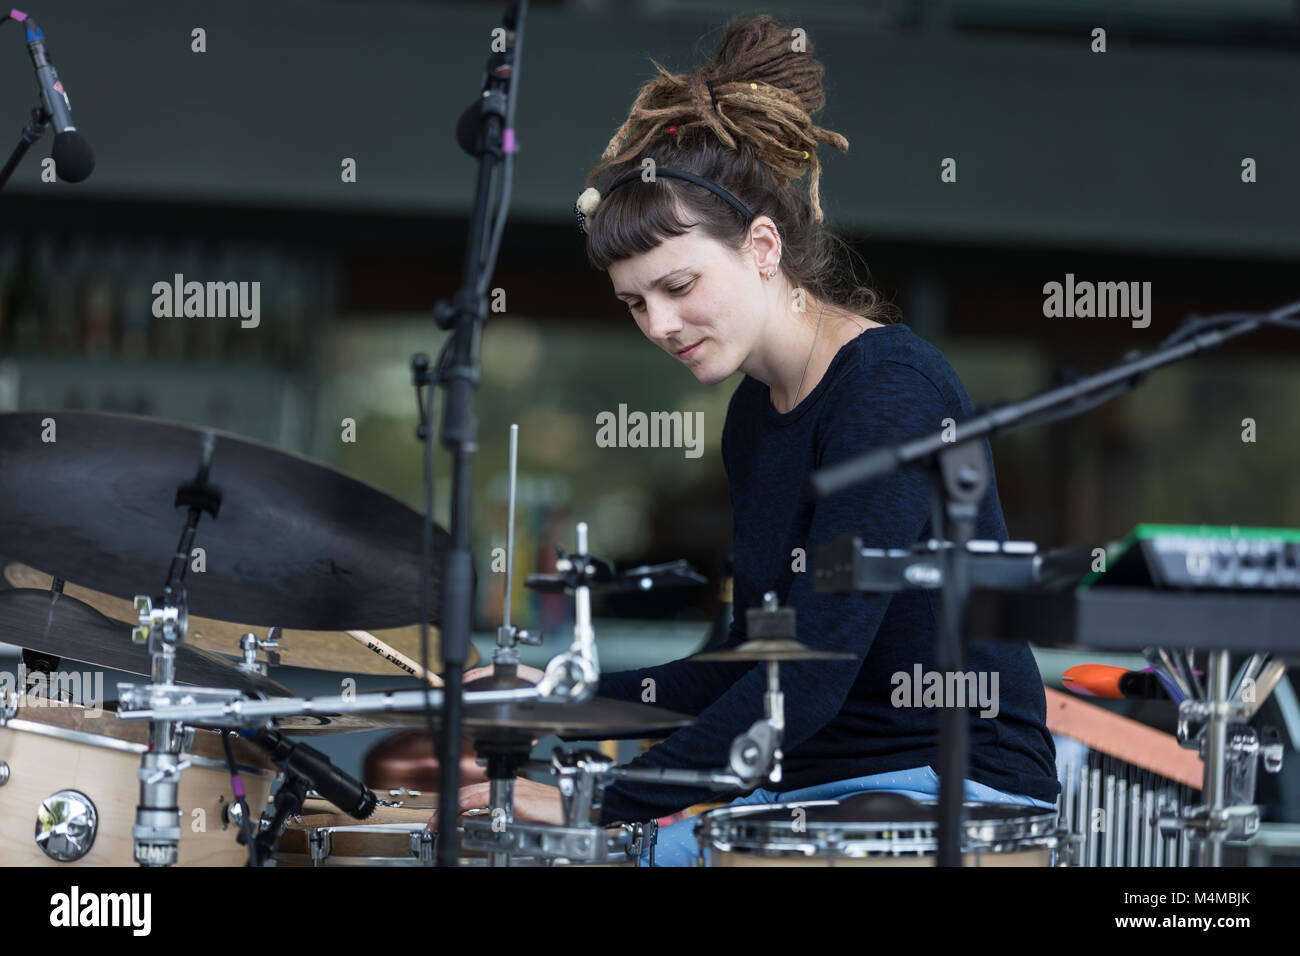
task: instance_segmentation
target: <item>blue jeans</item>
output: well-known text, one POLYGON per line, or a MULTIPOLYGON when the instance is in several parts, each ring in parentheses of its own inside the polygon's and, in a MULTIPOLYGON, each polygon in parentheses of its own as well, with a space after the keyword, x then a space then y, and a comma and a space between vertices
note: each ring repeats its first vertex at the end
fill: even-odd
MULTIPOLYGON (((782 793, 761 789, 733 801, 729 806, 788 803, 811 800, 836 799, 873 791, 898 793, 919 800, 937 800, 939 777, 929 766, 853 778, 782 793)), ((688 818, 659 830, 655 850, 655 866, 694 866, 698 859, 698 846, 694 832, 697 818, 688 818)), ((969 801, 1017 804, 1055 810, 1055 804, 1026 796, 1009 794, 968 779, 965 783, 965 798, 969 801)), ((648 848, 641 856, 641 865, 649 865, 650 857, 648 848)))

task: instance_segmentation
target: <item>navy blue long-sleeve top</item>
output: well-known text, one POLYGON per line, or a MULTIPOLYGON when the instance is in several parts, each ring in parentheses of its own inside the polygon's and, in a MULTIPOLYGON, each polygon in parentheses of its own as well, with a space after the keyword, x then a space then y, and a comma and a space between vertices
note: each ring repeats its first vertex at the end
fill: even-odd
MULTIPOLYGON (((867 450, 939 430, 947 417, 959 421, 975 413, 973 404, 952 367, 937 349, 901 324, 869 328, 839 350, 819 383, 794 409, 782 415, 772 406, 768 386, 746 376, 732 395, 722 436, 722 455, 730 486, 733 517, 734 621, 727 646, 746 640, 746 609, 760 606, 767 590, 796 610, 798 639, 809 646, 853 653, 853 661, 783 663, 780 670, 785 709, 783 792, 859 776, 937 764, 938 708, 894 705, 901 682, 893 675, 938 672, 935 654, 939 598, 933 591, 838 595, 813 590, 813 564, 817 549, 843 532, 858 535, 867 547, 906 548, 931 536, 929 486, 921 469, 909 468, 817 501, 808 490, 809 473, 867 450)), ((687 659, 649 668, 601 675, 600 696, 646 702, 698 717, 630 763, 634 766, 724 769, 732 739, 762 716, 765 666, 699 663, 687 659)), ((998 676, 998 715, 981 718, 978 705, 970 709, 970 778, 1001 790, 1051 801, 1059 794, 1053 742, 1045 726, 1045 694, 1038 670, 1027 643, 970 644, 966 671, 998 676)), ((622 780, 606 789, 601 822, 650 820, 720 796, 717 791, 622 780)), ((976 537, 1001 541, 1008 537, 994 482, 978 510, 976 537)), ((991 449, 983 445, 992 476, 991 449)))

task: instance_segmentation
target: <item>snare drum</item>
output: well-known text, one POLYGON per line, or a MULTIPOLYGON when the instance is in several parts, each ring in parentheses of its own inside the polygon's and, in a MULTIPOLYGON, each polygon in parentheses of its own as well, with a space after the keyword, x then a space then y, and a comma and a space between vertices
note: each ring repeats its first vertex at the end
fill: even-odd
MULTIPOLYGON (((69 863, 91 866, 134 866, 132 833, 139 799, 141 756, 147 749, 148 724, 122 721, 111 711, 88 712, 84 708, 50 702, 38 707, 29 699, 0 729, 0 865, 49 865, 69 863)), ((248 848, 237 843, 238 823, 226 817, 231 801, 231 781, 220 733, 198 729, 181 759, 191 764, 180 775, 178 797, 180 834, 177 865, 204 866, 238 866, 247 862, 248 848)), ((237 738, 231 742, 254 824, 263 809, 276 771, 260 750, 237 738)))
MULTIPOLYGON (((699 816, 695 831, 700 848, 699 866, 934 866, 937 855, 938 801, 919 802, 897 793, 866 793, 838 800, 807 801, 780 805, 742 805, 709 811, 699 816)), ((1050 866, 1057 841, 1057 811, 1010 804, 967 802, 963 838, 963 866, 1050 866)))

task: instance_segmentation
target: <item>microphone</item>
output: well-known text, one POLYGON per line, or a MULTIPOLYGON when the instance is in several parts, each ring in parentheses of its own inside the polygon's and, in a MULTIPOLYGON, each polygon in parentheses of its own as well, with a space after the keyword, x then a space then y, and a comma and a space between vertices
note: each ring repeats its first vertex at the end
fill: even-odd
POLYGON ((28 48, 36 74, 43 102, 56 131, 52 152, 58 178, 66 182, 75 183, 85 180, 94 169, 95 159, 90 146, 77 130, 72 120, 69 100, 55 69, 49 60, 44 44, 44 35, 34 20, 27 16, 25 23, 28 48))
POLYGON ((378 802, 371 790, 333 765, 326 755, 307 745, 289 741, 276 731, 264 730, 251 736, 289 776, 298 776, 325 799, 354 818, 363 820, 370 816, 378 802))
POLYGON ((511 0, 502 19, 502 27, 506 32, 507 43, 504 50, 493 50, 489 56, 480 97, 468 106, 459 117, 456 126, 456 140, 461 149, 469 155, 476 158, 490 147, 484 141, 485 114, 498 116, 503 126, 506 119, 506 90, 514 71, 514 47, 518 18, 518 0, 511 0))

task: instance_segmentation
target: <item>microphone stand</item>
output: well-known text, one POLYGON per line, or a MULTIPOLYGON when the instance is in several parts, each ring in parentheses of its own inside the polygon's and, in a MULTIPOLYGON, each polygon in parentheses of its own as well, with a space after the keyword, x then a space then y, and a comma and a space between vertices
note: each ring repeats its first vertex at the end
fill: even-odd
POLYGON ((42 106, 33 108, 30 119, 24 128, 19 142, 15 147, 5 165, 0 172, 0 189, 4 188, 12 174, 23 158, 31 145, 37 142, 43 134, 51 118, 50 114, 42 106))
MULTIPOLYGON (((442 578, 441 651, 445 671, 441 739, 435 741, 442 773, 439 802, 440 825, 453 838, 438 840, 437 865, 457 866, 459 853, 454 829, 459 816, 459 759, 463 701, 463 672, 468 652, 472 610, 473 573, 470 549, 471 490, 471 457, 477 446, 477 423, 471 406, 479 378, 479 348, 487 307, 486 291, 495 263, 509 202, 516 145, 513 124, 518 68, 527 0, 511 4, 503 20, 506 31, 506 49, 489 54, 483 93, 476 106, 479 128, 473 151, 479 163, 474 206, 470 220, 463 284, 450 302, 439 301, 433 314, 440 328, 454 330, 435 369, 430 370, 427 357, 417 354, 411 362, 421 413, 420 439, 425 443, 425 480, 424 571, 429 572, 432 536, 432 395, 426 415, 422 389, 437 383, 445 390, 441 444, 452 453, 451 544, 445 558, 442 578), (503 166, 500 199, 495 221, 489 224, 489 203, 497 164, 503 166)), ((427 633, 433 576, 423 572, 421 628, 423 665, 428 668, 427 633)), ((432 734, 431 708, 425 706, 432 734)))
MULTIPOLYGON (((1300 327, 1292 317, 1300 312, 1300 302, 1263 314, 1234 314, 1205 318, 1194 316, 1151 354, 1131 359, 1086 378, 986 412, 963 421, 948 435, 948 429, 871 451, 815 472, 809 480, 819 498, 915 464, 927 468, 932 486, 932 530, 947 537, 953 546, 944 549, 942 598, 936 658, 941 671, 954 673, 964 668, 966 615, 971 587, 970 555, 965 544, 973 537, 979 504, 988 486, 989 473, 980 440, 1001 431, 1078 415, 1140 385, 1150 371, 1212 348, 1267 324, 1300 327), (1226 328, 1191 333, 1206 326, 1231 322, 1226 328)), ((968 716, 964 709, 944 706, 939 718, 940 777, 938 866, 960 866, 964 784, 968 762, 968 716)))

